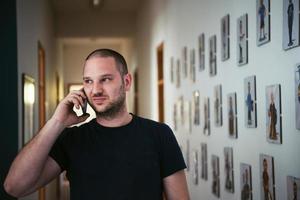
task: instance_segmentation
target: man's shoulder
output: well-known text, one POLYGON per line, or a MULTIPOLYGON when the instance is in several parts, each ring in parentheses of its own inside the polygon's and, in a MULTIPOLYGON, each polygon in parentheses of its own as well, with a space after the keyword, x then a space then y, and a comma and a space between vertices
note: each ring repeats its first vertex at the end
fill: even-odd
POLYGON ((160 122, 156 121, 152 119, 147 118, 135 115, 134 117, 136 118, 137 124, 141 125, 143 127, 148 129, 149 130, 154 130, 152 129, 158 130, 156 129, 167 131, 171 131, 171 129, 167 124, 160 122))

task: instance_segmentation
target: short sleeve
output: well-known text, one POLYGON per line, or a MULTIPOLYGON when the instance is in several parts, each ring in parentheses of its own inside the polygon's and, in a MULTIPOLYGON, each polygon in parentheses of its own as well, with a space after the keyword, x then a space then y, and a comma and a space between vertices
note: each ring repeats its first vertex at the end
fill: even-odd
POLYGON ((176 172, 186 168, 186 165, 180 148, 174 134, 170 128, 167 125, 163 124, 160 128, 160 132, 159 130, 160 136, 160 156, 161 174, 163 178, 164 178, 176 172))

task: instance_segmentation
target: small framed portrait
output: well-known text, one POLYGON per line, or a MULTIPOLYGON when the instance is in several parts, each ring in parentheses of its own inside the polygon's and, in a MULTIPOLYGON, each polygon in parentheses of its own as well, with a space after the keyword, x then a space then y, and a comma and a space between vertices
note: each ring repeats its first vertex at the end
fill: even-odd
POLYGON ((260 168, 261 186, 261 199, 265 199, 269 200, 270 199, 275 200, 275 188, 274 165, 274 161, 272 156, 261 154, 260 157, 260 168))
POLYGON ((251 128, 256 128, 257 126, 257 116, 256 97, 256 76, 249 76, 244 79, 244 87, 245 113, 245 123, 246 127, 251 128))
POLYGON ((199 71, 203 71, 205 68, 205 34, 203 33, 199 35, 198 40, 199 48, 198 46, 199 50, 198 48, 199 65, 199 71))
POLYGON ((187 138, 186 143, 186 153, 185 160, 187 168, 187 171, 191 170, 190 169, 190 142, 187 138))
POLYGON ((294 47, 299 46, 299 0, 283 0, 283 49, 286 50, 290 49, 294 47))
POLYGON ((196 81, 196 73, 195 58, 195 50, 194 48, 190 50, 190 78, 193 83, 196 81))
POLYGON ((237 127, 237 110, 236 97, 236 93, 231 93, 227 95, 228 109, 228 125, 229 137, 233 138, 237 138, 237 132, 238 134, 237 127))
POLYGON ((270 41, 270 0, 256 0, 256 6, 257 30, 257 34, 256 32, 257 38, 257 45, 260 46, 270 41))
POLYGON ((245 14, 238 18, 237 23, 237 61, 239 67, 248 63, 248 16, 249 15, 245 14))
POLYGON ((197 89, 197 91, 194 91, 193 94, 193 119, 194 125, 200 125, 200 93, 197 89))
POLYGON ((182 63, 183 61, 182 66, 183 64, 182 68, 183 72, 183 77, 186 78, 187 78, 188 72, 188 50, 187 46, 184 46, 182 50, 182 63))
POLYGON ((207 96, 204 100, 204 110, 203 108, 204 114, 204 121, 203 134, 206 135, 210 135, 210 110, 209 99, 207 96))
POLYGON ((240 192, 241 196, 241 200, 251 200, 253 199, 252 192, 252 178, 251 165, 243 163, 241 163, 240 166, 240 187, 241 191, 240 192))
POLYGON ((216 48, 216 35, 214 35, 209 38, 209 75, 211 76, 215 76, 217 73, 217 65, 216 48))
POLYGON ((229 59, 230 55, 230 26, 230 17, 228 13, 227 15, 222 18, 221 21, 221 60, 224 61, 228 59, 229 59))
POLYGON ((287 200, 300 200, 300 178, 298 178, 291 176, 287 176, 287 200))
POLYGON ((224 150, 224 162, 225 180, 225 190, 231 193, 234 193, 234 179, 233 156, 233 149, 230 147, 225 147, 224 150))
POLYGON ((185 122, 184 115, 184 101, 183 96, 180 96, 178 102, 179 106, 178 104, 179 108, 179 117, 181 124, 181 126, 184 126, 185 122))
POLYGON ((181 73, 180 75, 181 71, 180 73, 181 64, 179 59, 177 59, 176 68, 176 87, 179 88, 181 84, 181 73))
POLYGON ((300 129, 300 63, 296 65, 295 70, 295 109, 296 117, 295 115, 296 121, 296 127, 299 131, 300 129))
POLYGON ((220 171, 219 164, 219 157, 215 155, 212 155, 211 160, 212 158, 212 192, 215 196, 220 197, 220 178, 219 176, 220 174, 219 169, 220 171))
POLYGON ((178 126, 177 121, 178 123, 178 118, 177 109, 178 105, 177 104, 179 103, 175 102, 177 103, 174 103, 173 108, 173 127, 176 132, 178 130, 178 126))
POLYGON ((208 169, 207 154, 207 145, 208 144, 204 143, 199 144, 201 145, 201 178, 205 180, 209 179, 208 178, 208 169))
POLYGON ((222 126, 223 119, 222 118, 222 86, 220 85, 216 85, 214 88, 214 111, 215 125, 218 127, 222 126))
POLYGON ((276 85, 271 85, 266 87, 266 121, 267 141, 274 143, 281 144, 282 142, 282 136, 281 115, 281 89, 280 84, 274 84, 276 85))
POLYGON ((184 126, 187 132, 188 131, 190 134, 192 131, 192 116, 191 101, 187 100, 185 101, 184 102, 184 126))
POLYGON ((194 149, 196 150, 193 150, 193 183, 196 185, 198 185, 198 180, 199 178, 198 167, 199 169, 198 164, 198 150, 194 149))
POLYGON ((173 83, 174 83, 174 57, 171 57, 170 60, 170 82, 173 83))

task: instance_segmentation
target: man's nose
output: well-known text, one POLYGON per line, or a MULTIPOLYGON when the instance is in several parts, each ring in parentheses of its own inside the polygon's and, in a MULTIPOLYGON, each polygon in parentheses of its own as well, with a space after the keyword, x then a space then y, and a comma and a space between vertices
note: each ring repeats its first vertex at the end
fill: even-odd
POLYGON ((93 85, 92 92, 94 94, 96 94, 101 93, 99 94, 103 93, 103 85, 101 83, 95 82, 93 85))

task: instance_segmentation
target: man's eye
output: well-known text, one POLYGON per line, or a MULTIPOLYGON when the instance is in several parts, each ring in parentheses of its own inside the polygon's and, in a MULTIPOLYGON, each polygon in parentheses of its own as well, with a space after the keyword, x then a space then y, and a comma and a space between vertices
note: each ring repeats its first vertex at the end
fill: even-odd
POLYGON ((101 82, 107 82, 111 81, 111 78, 103 78, 101 82))
POLYGON ((87 79, 83 81, 85 82, 83 83, 87 84, 91 84, 92 82, 92 80, 87 79))

